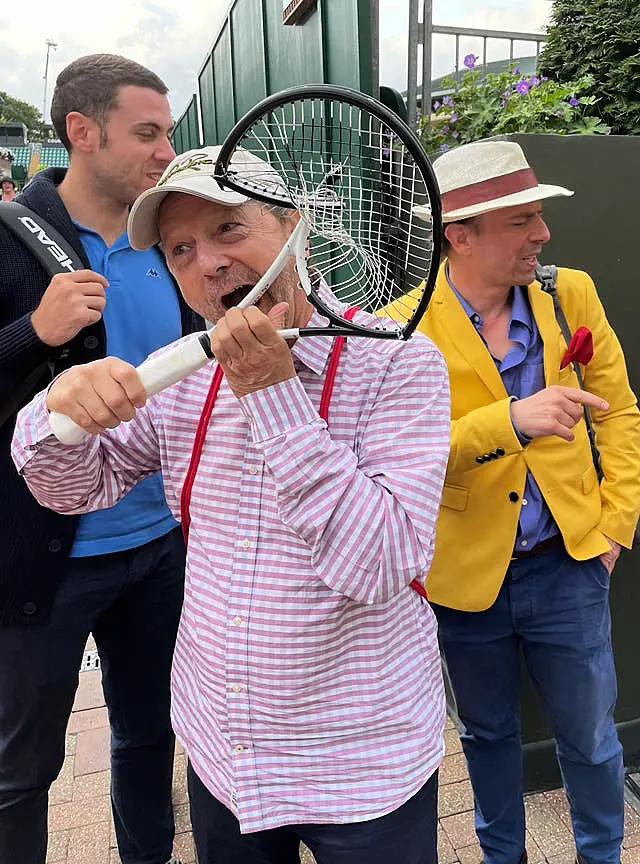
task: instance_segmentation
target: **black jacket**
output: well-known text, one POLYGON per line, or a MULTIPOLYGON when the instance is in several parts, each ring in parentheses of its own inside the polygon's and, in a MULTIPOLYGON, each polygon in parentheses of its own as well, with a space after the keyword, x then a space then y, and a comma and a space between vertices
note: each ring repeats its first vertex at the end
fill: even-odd
MULTIPOLYGON (((0 624, 43 624, 48 618, 58 586, 65 572, 67 558, 75 536, 78 517, 61 515, 40 506, 31 495, 24 481, 18 474, 10 456, 10 446, 15 420, 14 416, 0 428, 0 484, 1 494, 0 519, 0 624)), ((46 361, 52 362, 56 374, 64 368, 104 357, 106 350, 105 328, 102 321, 83 329, 62 348, 53 349, 43 343, 34 332, 30 319, 50 281, 50 277, 14 235, 0 224, 0 405, 9 404, 12 396, 29 375, 46 361)), ((17 198, 19 202, 33 210, 56 228, 76 251, 89 270, 90 265, 77 232, 56 188, 64 176, 64 169, 47 169, 37 175, 17 198)), ((204 322, 184 302, 176 285, 180 303, 183 333, 204 329, 204 322)), ((48 369, 22 402, 26 403, 51 380, 52 371, 48 369)))

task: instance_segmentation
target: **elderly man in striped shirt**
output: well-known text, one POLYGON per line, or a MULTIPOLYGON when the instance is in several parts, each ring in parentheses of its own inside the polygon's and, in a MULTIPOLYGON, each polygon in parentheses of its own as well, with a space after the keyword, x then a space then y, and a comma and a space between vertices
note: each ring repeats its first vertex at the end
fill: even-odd
POLYGON ((191 450, 215 369, 211 364, 148 400, 134 368, 113 357, 69 370, 20 414, 14 441, 14 461, 40 503, 63 513, 79 513, 111 506, 142 477, 162 469, 167 498, 175 518, 190 519, 185 597, 173 668, 173 723, 189 757, 189 786, 193 829, 200 864, 294 864, 302 840, 323 864, 436 863, 437 772, 443 753, 444 698, 434 616, 426 600, 410 586, 428 571, 449 445, 449 395, 446 369, 440 354, 425 336, 407 342, 352 339, 342 353, 333 389, 328 425, 319 413, 332 345, 327 337, 307 337, 290 345, 276 333, 277 326, 314 326, 323 321, 298 286, 293 267, 288 266, 255 309, 231 308, 268 268, 296 221, 220 188, 213 178, 214 148, 203 149, 212 159, 194 177, 169 175, 151 206, 136 208, 128 227, 134 247, 160 243, 188 304, 218 325, 211 345, 224 374, 210 415, 195 471, 191 450), (63 446, 49 433, 48 410, 63 411, 94 434, 79 445, 63 446), (188 472, 193 483, 189 502, 182 493, 188 472))

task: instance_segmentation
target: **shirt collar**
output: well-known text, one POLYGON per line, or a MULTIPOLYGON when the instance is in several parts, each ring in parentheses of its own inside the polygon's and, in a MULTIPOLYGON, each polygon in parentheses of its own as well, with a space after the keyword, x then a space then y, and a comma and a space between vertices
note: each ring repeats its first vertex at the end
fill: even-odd
POLYGON ((131 248, 127 232, 126 230, 114 241, 111 247, 108 247, 101 235, 93 229, 86 226, 75 220, 72 220, 75 227, 80 234, 86 234, 91 235, 97 238, 108 248, 112 250, 131 248))
MULTIPOLYGON (((515 321, 525 326, 531 331, 533 330, 531 315, 531 311, 528 302, 526 290, 523 286, 517 285, 513 287, 513 303, 510 318, 510 323, 515 321)), ((483 319, 456 288, 451 279, 448 262, 445 266, 445 272, 448 284, 456 296, 463 308, 465 312, 476 328, 481 328, 483 324, 483 319)))

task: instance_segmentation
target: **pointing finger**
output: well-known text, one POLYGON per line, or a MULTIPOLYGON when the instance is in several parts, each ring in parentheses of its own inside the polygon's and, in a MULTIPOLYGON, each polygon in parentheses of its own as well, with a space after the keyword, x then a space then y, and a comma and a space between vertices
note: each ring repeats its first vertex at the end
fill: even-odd
POLYGON ((563 388, 565 396, 573 402, 578 403, 592 407, 598 410, 605 411, 609 409, 609 403, 600 397, 587 391, 576 388, 568 388, 563 388))

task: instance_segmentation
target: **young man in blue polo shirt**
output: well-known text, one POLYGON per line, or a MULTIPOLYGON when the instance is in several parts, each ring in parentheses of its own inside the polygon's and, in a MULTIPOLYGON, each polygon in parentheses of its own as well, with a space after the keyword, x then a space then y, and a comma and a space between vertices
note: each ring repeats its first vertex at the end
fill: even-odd
MULTIPOLYGON (((169 719, 169 674, 183 595, 184 544, 164 498, 161 475, 144 478, 121 503, 109 510, 80 517, 62 516, 37 505, 10 462, 9 445, 15 417, 0 427, 0 481, 3 491, 0 526, 3 553, 0 569, 0 864, 45 864, 48 791, 64 760, 65 731, 77 688, 79 667, 88 635, 93 632, 101 657, 104 687, 111 728, 112 808, 122 864, 166 864, 171 861, 174 831, 171 798, 174 741, 169 719)), ((18 200, 52 223, 83 259, 87 269, 50 279, 17 240, 0 227, 0 409, 10 403, 36 369, 44 370, 34 392, 70 366, 113 354, 138 365, 150 352, 204 325, 185 305, 157 248, 139 252, 131 249, 125 232, 129 206, 142 191, 154 185, 175 154, 168 139, 172 126, 166 86, 154 73, 120 56, 94 55, 78 59, 59 74, 50 110, 56 131, 70 153, 70 168, 44 170, 30 182, 18 200)))

